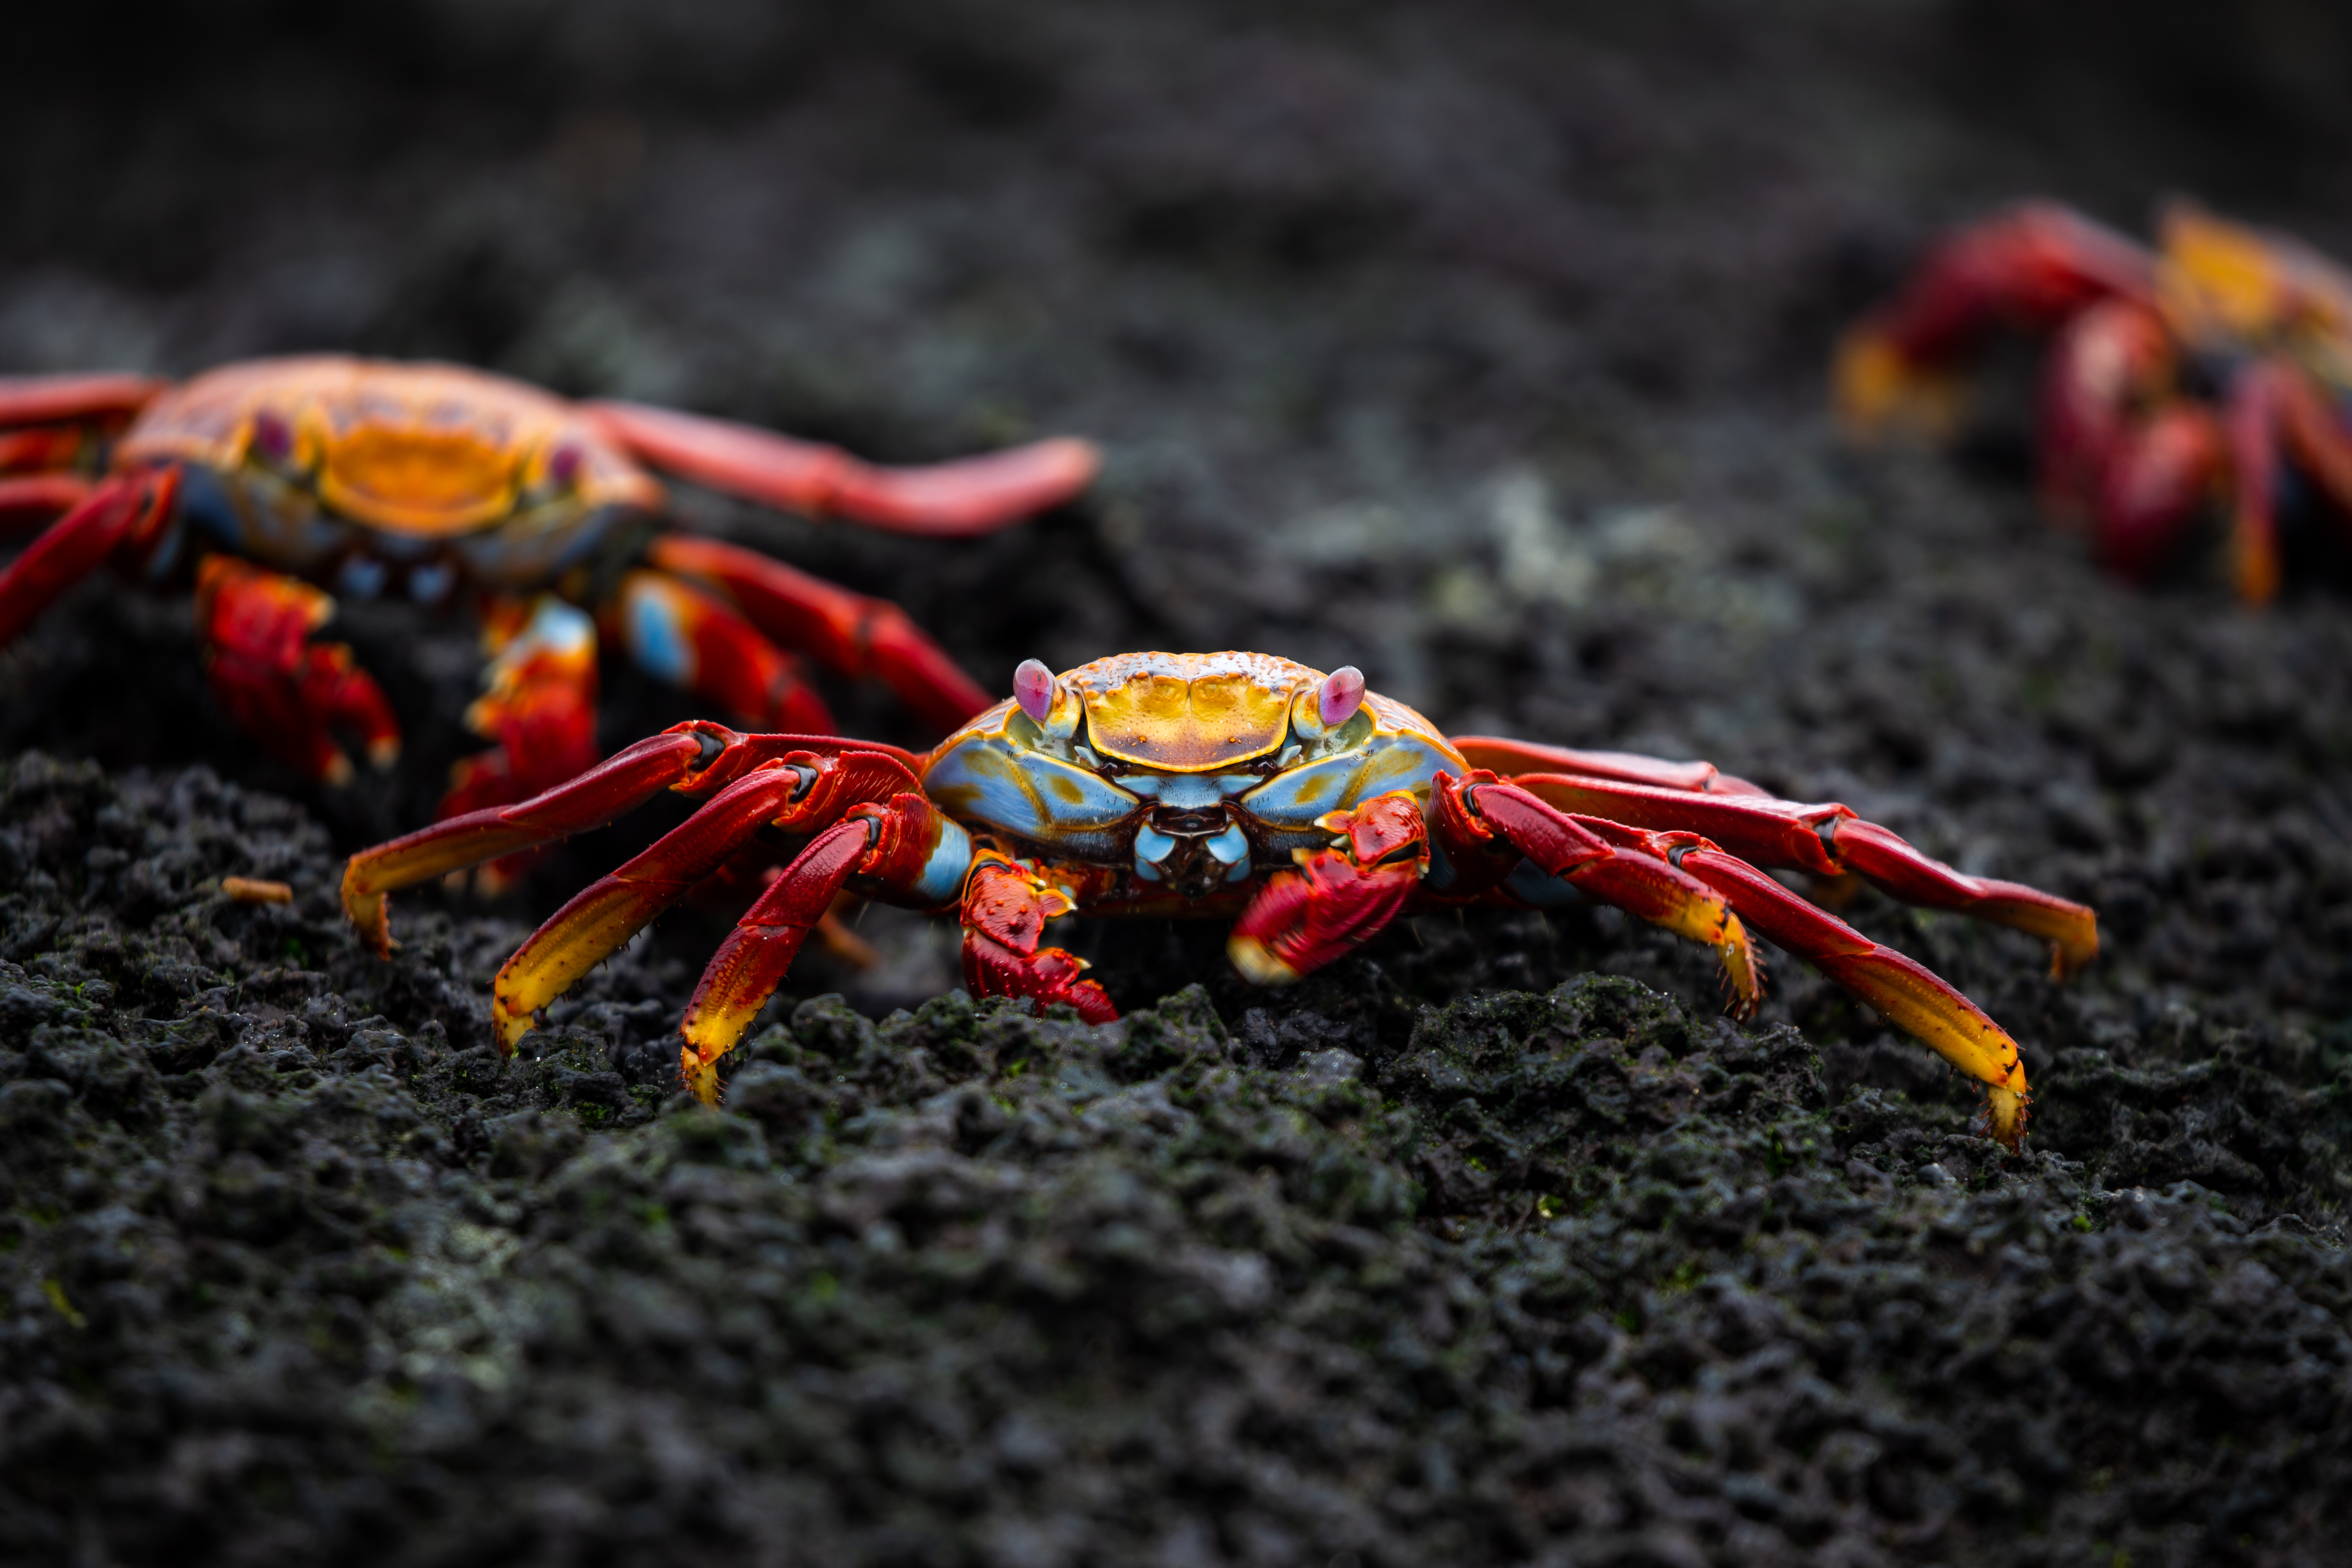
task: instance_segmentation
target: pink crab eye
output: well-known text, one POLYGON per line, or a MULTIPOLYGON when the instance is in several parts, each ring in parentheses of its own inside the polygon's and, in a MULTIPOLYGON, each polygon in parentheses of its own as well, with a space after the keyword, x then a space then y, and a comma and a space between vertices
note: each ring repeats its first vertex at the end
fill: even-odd
POLYGON ((1365 682, 1360 669, 1348 665, 1330 674, 1321 685, 1318 694, 1318 713, 1325 729, 1335 728, 1344 723, 1355 714, 1361 703, 1365 689, 1365 682))
POLYGON ((267 460, 281 463, 289 457, 293 447, 292 431, 281 416, 266 409, 255 413, 251 426, 251 444, 267 460))
POLYGON ((1024 661, 1015 670, 1013 679, 1014 694, 1022 710, 1035 722, 1043 724, 1052 710, 1055 693, 1055 680, 1053 674, 1042 661, 1033 658, 1024 661))
POLYGON ((579 447, 567 442, 558 447, 550 457, 548 470, 550 478, 556 487, 569 489, 578 479, 583 464, 583 456, 579 447))

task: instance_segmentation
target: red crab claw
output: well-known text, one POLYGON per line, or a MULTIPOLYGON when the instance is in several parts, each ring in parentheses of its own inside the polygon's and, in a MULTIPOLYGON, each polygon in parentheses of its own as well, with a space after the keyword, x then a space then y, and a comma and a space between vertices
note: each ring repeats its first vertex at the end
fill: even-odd
POLYGON ((2154 258, 2133 241, 2060 205, 2032 202, 1961 232, 1938 244, 1895 299, 1867 315, 1839 344, 1833 373, 1835 401, 1842 421, 1856 435, 1867 437, 1894 427, 1938 437, 1950 434, 1960 412, 1959 392, 1951 374, 1999 331, 2048 331, 2088 304, 2111 296, 2149 300, 2154 287, 2154 258))
POLYGON ((974 997, 998 996, 1032 1000, 1039 1009, 1060 1003, 1074 1007, 1087 1023, 1106 1023, 1119 1014, 1100 984, 1081 978, 1087 963, 1061 948, 1040 948, 1045 923, 1071 911, 1074 900, 1032 868, 992 855, 979 859, 967 881, 961 911, 963 928, 962 965, 967 988, 974 997))
POLYGON ((1522 774, 1511 781, 1526 792, 1563 811, 1588 815, 1649 830, 1698 832, 1751 863, 1832 879, 1856 874, 1891 896, 1910 904, 1953 910, 2040 936, 2053 943, 2053 974, 2062 978, 2082 969, 2099 951, 2095 915, 2089 908, 2024 885, 1968 876, 1923 854, 1890 830, 1859 817, 1849 807, 1834 803, 1806 805, 1769 797, 1704 795, 1579 775, 1522 774))
POLYGON ((196 615, 210 686, 230 715, 275 755, 309 776, 335 785, 349 782, 353 766, 330 729, 345 728, 359 734, 374 766, 387 767, 397 758, 399 728, 382 689, 343 644, 312 644, 307 639, 334 615, 333 599, 313 586, 228 556, 213 554, 201 563, 196 578, 196 615))
POLYGON ((1467 891, 1502 879, 1522 857, 1584 895, 1716 951, 1734 1014, 1749 1016, 1761 999, 1762 966, 1740 919, 1722 895, 1631 836, 1621 845, 1526 790, 1481 770, 1458 780, 1440 773, 1435 795, 1439 837, 1460 881, 1451 891, 1467 891))
POLYGON ((1293 852, 1299 869, 1281 871, 1271 877, 1237 920, 1228 942, 1228 955, 1237 970, 1254 984, 1275 986, 1291 984, 1370 940, 1391 923, 1420 882, 1428 866, 1427 833, 1420 803, 1402 790, 1374 798, 1349 811, 1332 812, 1318 819, 1316 826, 1339 836, 1332 848, 1293 852))
POLYGON ((1073 498, 1090 483, 1099 465, 1099 454, 1090 443, 1068 438, 1047 440, 983 457, 925 467, 895 468, 869 466, 832 447, 793 439, 742 424, 625 402, 593 402, 584 406, 606 433, 657 468, 730 494, 812 516, 838 515, 888 531, 938 537, 986 533, 1073 498))
POLYGON ((93 488, 0 572, 0 647, 11 643, 43 609, 112 556, 142 557, 172 516, 178 483, 177 469, 165 468, 112 477, 93 488))

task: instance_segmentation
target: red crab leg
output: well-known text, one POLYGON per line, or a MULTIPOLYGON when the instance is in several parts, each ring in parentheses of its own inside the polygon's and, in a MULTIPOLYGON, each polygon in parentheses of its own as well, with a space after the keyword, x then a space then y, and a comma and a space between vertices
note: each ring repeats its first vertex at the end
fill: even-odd
POLYGON ((1742 1016, 1751 1015, 1761 997, 1762 968, 1739 917, 1718 891, 1680 868, 1638 847, 1617 844, 1523 787, 1475 775, 1460 780, 1440 773, 1434 799, 1439 835, 1450 859, 1465 871, 1483 861, 1490 873, 1505 871, 1521 857, 1584 894, 1685 938, 1714 949, 1721 963, 1733 1012, 1742 1016))
POLYGON ((745 735, 706 721, 690 721, 625 748, 583 774, 520 805, 473 811, 369 848, 351 858, 342 886, 343 908, 367 944, 383 956, 391 950, 386 894, 507 855, 606 825, 667 787, 691 796, 709 795, 763 764, 802 752, 826 753, 855 752, 877 754, 911 773, 919 759, 883 743, 802 735, 745 735))
POLYGON ((994 701, 894 604, 856 595, 752 551, 698 536, 671 534, 657 537, 648 548, 648 561, 661 569, 712 584, 725 592, 766 634, 845 675, 877 677, 917 715, 943 731, 953 731, 994 701))
POLYGON ((171 384, 162 380, 128 374, 99 373, 12 376, 0 376, 0 427, 72 422, 126 420, 142 410, 171 384))
POLYGON ((794 439, 738 423, 625 402, 593 402, 584 406, 605 433, 657 468, 730 494, 812 516, 838 515, 896 532, 955 537, 989 532, 1075 497, 1089 484, 1100 462, 1090 443, 1068 438, 1047 440, 979 458, 919 468, 870 467, 835 447, 794 439))
POLYGON ((121 476, 105 480, 37 537, 0 573, 0 647, 11 643, 43 609, 119 550, 137 551, 171 515, 179 478, 175 469, 162 469, 121 476))
POLYGON ((628 572, 608 612, 632 658, 649 672, 722 705, 754 727, 800 733, 832 733, 837 728, 826 705, 803 678, 799 662, 777 647, 762 631, 718 595, 662 571, 628 572))
POLYGON ((352 763, 330 733, 330 726, 350 729, 361 737, 375 767, 388 767, 397 757, 401 735, 388 702, 374 679, 356 666, 351 649, 343 644, 312 644, 307 639, 333 616, 334 600, 311 585, 225 555, 212 555, 201 563, 196 578, 196 616, 210 686, 234 719, 271 752, 310 777, 341 785, 352 776, 352 763))
POLYGON ((2326 392, 2306 373, 2288 363, 2276 361, 2252 364, 2241 373, 2231 388, 2225 416, 2236 490, 2231 539, 2233 574, 2242 601, 2261 605, 2275 595, 2280 582, 2280 556, 2275 517, 2277 472, 2284 456, 2324 494, 2340 515, 2352 516, 2352 437, 2326 392))
MULTIPOLYGON (((871 890, 895 902, 931 908, 953 900, 971 861, 971 840, 922 795, 909 788, 888 795, 887 804, 872 801, 852 805, 809 843, 744 915, 708 964, 681 1021, 681 1076, 686 1087, 708 1104, 718 1100, 717 1067, 782 982, 810 932, 821 928, 833 900, 852 876, 874 886, 871 890)), ((803 809, 795 821, 813 826, 824 811, 803 809)), ((879 775, 869 775, 864 786, 877 787, 879 775)))
POLYGON ((998 996, 1031 1000, 1040 1008, 1058 1004, 1072 1005, 1087 1023, 1104 1023, 1118 1017, 1117 1008, 1099 983, 1081 978, 1087 963, 1063 949, 1039 947, 1046 922, 1071 911, 1075 901, 1037 867, 983 854, 967 879, 960 913, 963 929, 962 966, 967 990, 975 997, 998 996))
POLYGON ((2053 942, 2053 973, 2062 977, 2078 970, 2097 953, 2095 914, 2086 907, 2016 883, 1969 877, 1926 856, 1890 830, 1859 817, 1842 804, 1806 805, 1770 798, 1703 795, 1574 775, 1529 774, 1511 782, 1556 807, 1654 831, 1698 832, 1751 863, 1830 877, 1856 874, 1903 902, 1950 910, 2038 935, 2053 942))
MULTIPOLYGON (((493 984, 493 1019, 501 1049, 509 1051, 531 1025, 533 1016, 702 879, 720 870, 762 826, 772 825, 788 833, 807 834, 833 825, 859 805, 904 795, 920 800, 916 776, 896 758, 876 751, 845 750, 831 756, 801 750, 754 769, 711 797, 687 821, 619 868, 582 891, 534 932, 505 963, 493 984)), ((778 887, 793 878, 789 867, 778 887)), ((764 895, 755 912, 771 901, 764 895)))
POLYGON ((79 474, 61 473, 26 474, 0 479, 0 537, 10 537, 51 522, 86 500, 94 487, 92 481, 79 474))
POLYGON ((1938 435, 1949 426, 1957 400, 1945 376, 2000 330, 2045 332, 2095 300, 2114 296, 2147 300, 2152 291, 2153 258, 2144 247, 2060 205, 2032 202, 1963 231, 1937 246, 1895 299, 1869 313, 1839 346, 1834 377, 1839 412, 1850 427, 1865 436, 1891 425, 1917 424, 1938 435))
POLYGON ((2015 1041, 1966 996, 1916 961, 1870 940, 1830 913, 1797 896, 1762 871, 1693 834, 1655 835, 1656 848, 1683 871, 1722 894, 1750 930, 1811 963, 1826 976, 1988 1087, 1987 1131, 2015 1152, 2020 1148, 2029 1099, 2024 1070, 2015 1041))
POLYGON ((1769 795, 1769 792, 1743 779, 1721 773, 1714 764, 1702 761, 1676 763, 1630 752, 1573 750, 1492 736, 1451 737, 1454 746, 1474 766, 1505 775, 1564 773, 1685 791, 1720 795, 1769 795))

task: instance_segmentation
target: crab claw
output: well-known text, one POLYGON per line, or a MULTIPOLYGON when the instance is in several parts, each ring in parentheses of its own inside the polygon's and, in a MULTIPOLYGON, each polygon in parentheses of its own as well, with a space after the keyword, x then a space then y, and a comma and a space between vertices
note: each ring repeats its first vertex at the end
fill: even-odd
POLYGON ((1295 851, 1298 870, 1279 872, 1269 879, 1236 922, 1228 942, 1228 956, 1244 977, 1261 985, 1284 986, 1343 955, 1387 928, 1417 886, 1428 867, 1427 834, 1418 802, 1408 793, 1391 792, 1351 810, 1327 814, 1316 826, 1339 836, 1330 849, 1295 851))
POLYGON ((1045 922, 1071 911, 1075 903, 1066 892, 1026 868, 997 858, 978 863, 967 881, 961 911, 964 937, 962 959, 967 989, 976 997, 999 996, 1031 999, 1040 1007, 1058 1004, 1071 1005, 1089 1024, 1117 1019, 1118 1010, 1100 984, 1081 978, 1087 963, 1061 948, 1040 948, 1045 922))

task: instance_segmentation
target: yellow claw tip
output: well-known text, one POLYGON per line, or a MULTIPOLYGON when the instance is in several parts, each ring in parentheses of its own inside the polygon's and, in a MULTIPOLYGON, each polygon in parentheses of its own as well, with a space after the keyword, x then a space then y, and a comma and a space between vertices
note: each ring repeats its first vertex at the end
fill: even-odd
POLYGON ((1255 938, 1235 934, 1228 942, 1229 959, 1244 978, 1256 984, 1271 987, 1286 986, 1299 979, 1298 973, 1276 956, 1255 938))
POLYGON ((372 741, 366 748, 368 758, 372 766, 378 771, 387 771, 397 763, 401 751, 401 742, 396 738, 372 741))
POLYGON ((719 1101, 719 1083, 716 1060, 706 1062, 699 1060, 693 1047, 685 1045, 680 1051, 682 1086, 702 1104, 716 1108, 719 1101))
POLYGON ((2022 1141, 2030 1117, 2031 1095, 2021 1089, 2013 1089, 2000 1085, 1989 1084, 1979 1129, 1982 1134, 2003 1145, 2013 1154, 2021 1152, 2022 1141))
POLYGON ((341 788, 348 786, 355 775, 354 766, 347 754, 338 749, 331 757, 320 773, 320 781, 331 788, 341 788))

